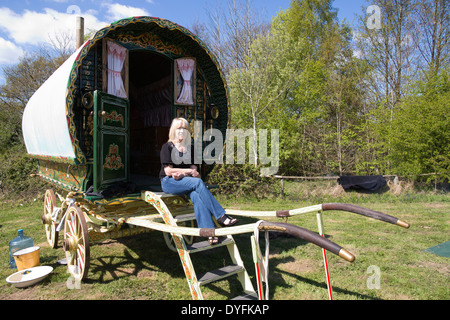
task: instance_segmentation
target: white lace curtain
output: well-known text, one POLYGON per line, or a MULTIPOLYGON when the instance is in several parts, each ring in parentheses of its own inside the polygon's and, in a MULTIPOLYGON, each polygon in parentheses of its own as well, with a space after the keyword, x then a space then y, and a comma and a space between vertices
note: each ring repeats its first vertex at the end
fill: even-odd
POLYGON ((108 82, 107 93, 114 95, 118 97, 127 98, 127 96, 121 74, 126 57, 127 49, 113 42, 109 41, 107 43, 107 53, 108 67, 107 65, 108 82))
POLYGON ((177 59, 177 65, 178 69, 183 79, 183 84, 181 92, 176 102, 180 104, 186 104, 191 105, 194 103, 193 98, 193 92, 191 80, 195 65, 195 59, 177 59))

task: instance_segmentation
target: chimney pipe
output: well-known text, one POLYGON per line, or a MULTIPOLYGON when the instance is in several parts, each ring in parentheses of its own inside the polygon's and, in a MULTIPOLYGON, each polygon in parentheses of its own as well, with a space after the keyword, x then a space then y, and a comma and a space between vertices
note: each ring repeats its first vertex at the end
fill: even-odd
POLYGON ((79 15, 76 19, 76 47, 77 49, 81 47, 83 45, 84 41, 84 18, 80 16, 79 15))

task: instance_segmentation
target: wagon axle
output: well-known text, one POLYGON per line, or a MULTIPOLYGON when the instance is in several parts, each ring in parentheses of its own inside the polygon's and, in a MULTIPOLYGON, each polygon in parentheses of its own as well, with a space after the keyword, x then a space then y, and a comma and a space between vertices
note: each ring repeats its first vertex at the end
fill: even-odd
POLYGON ((43 214, 45 215, 42 215, 41 219, 43 224, 46 225, 46 224, 50 224, 52 220, 51 216, 47 214, 43 214))
POLYGON ((62 247, 65 252, 68 251, 73 251, 77 248, 78 242, 76 239, 72 238, 70 239, 65 239, 64 238, 62 247))

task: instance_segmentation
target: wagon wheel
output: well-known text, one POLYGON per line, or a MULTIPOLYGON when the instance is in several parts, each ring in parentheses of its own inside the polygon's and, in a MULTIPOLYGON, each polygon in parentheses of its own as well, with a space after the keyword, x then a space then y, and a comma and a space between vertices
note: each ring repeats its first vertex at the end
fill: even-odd
MULTIPOLYGON (((173 239, 172 235, 169 233, 164 232, 163 234, 167 247, 172 251, 177 252, 177 249, 173 239)), ((191 221, 178 222, 178 226, 189 227, 194 227, 194 221, 193 220, 191 221)), ((189 245, 193 243, 194 237, 194 236, 183 235, 184 241, 189 245)))
POLYGON ((53 222, 52 215, 54 210, 56 206, 56 197, 53 189, 49 189, 45 191, 44 202, 44 213, 42 217, 42 223, 44 224, 47 240, 51 248, 56 248, 58 244, 58 240, 59 232, 56 231, 56 224, 54 220, 53 222))
POLYGON ((75 278, 75 281, 82 281, 87 276, 90 264, 90 250, 88 229, 84 215, 81 209, 77 206, 73 206, 68 209, 64 224, 64 237, 63 246, 66 256, 67 264, 69 273, 75 278))

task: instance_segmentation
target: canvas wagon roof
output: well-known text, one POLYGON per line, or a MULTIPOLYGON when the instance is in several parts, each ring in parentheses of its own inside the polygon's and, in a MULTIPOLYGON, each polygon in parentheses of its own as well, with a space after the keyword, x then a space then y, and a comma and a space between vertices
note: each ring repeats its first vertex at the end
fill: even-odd
POLYGON ((79 130, 74 119, 74 95, 76 91, 76 81, 82 62, 96 43, 105 37, 116 39, 129 50, 140 49, 150 49, 159 52, 158 41, 154 41, 153 34, 162 39, 168 39, 177 45, 172 48, 164 48, 166 55, 168 50, 171 57, 184 56, 195 56, 199 69, 203 72, 205 79, 209 86, 214 103, 228 112, 228 100, 226 84, 218 63, 214 56, 203 42, 195 35, 185 28, 168 20, 151 17, 132 17, 117 21, 97 32, 74 53, 67 60, 35 93, 30 99, 24 111, 22 123, 23 134, 28 154, 35 157, 77 164, 84 164, 86 160, 77 140, 76 130, 79 130), (183 49, 181 53, 179 48, 183 49))

